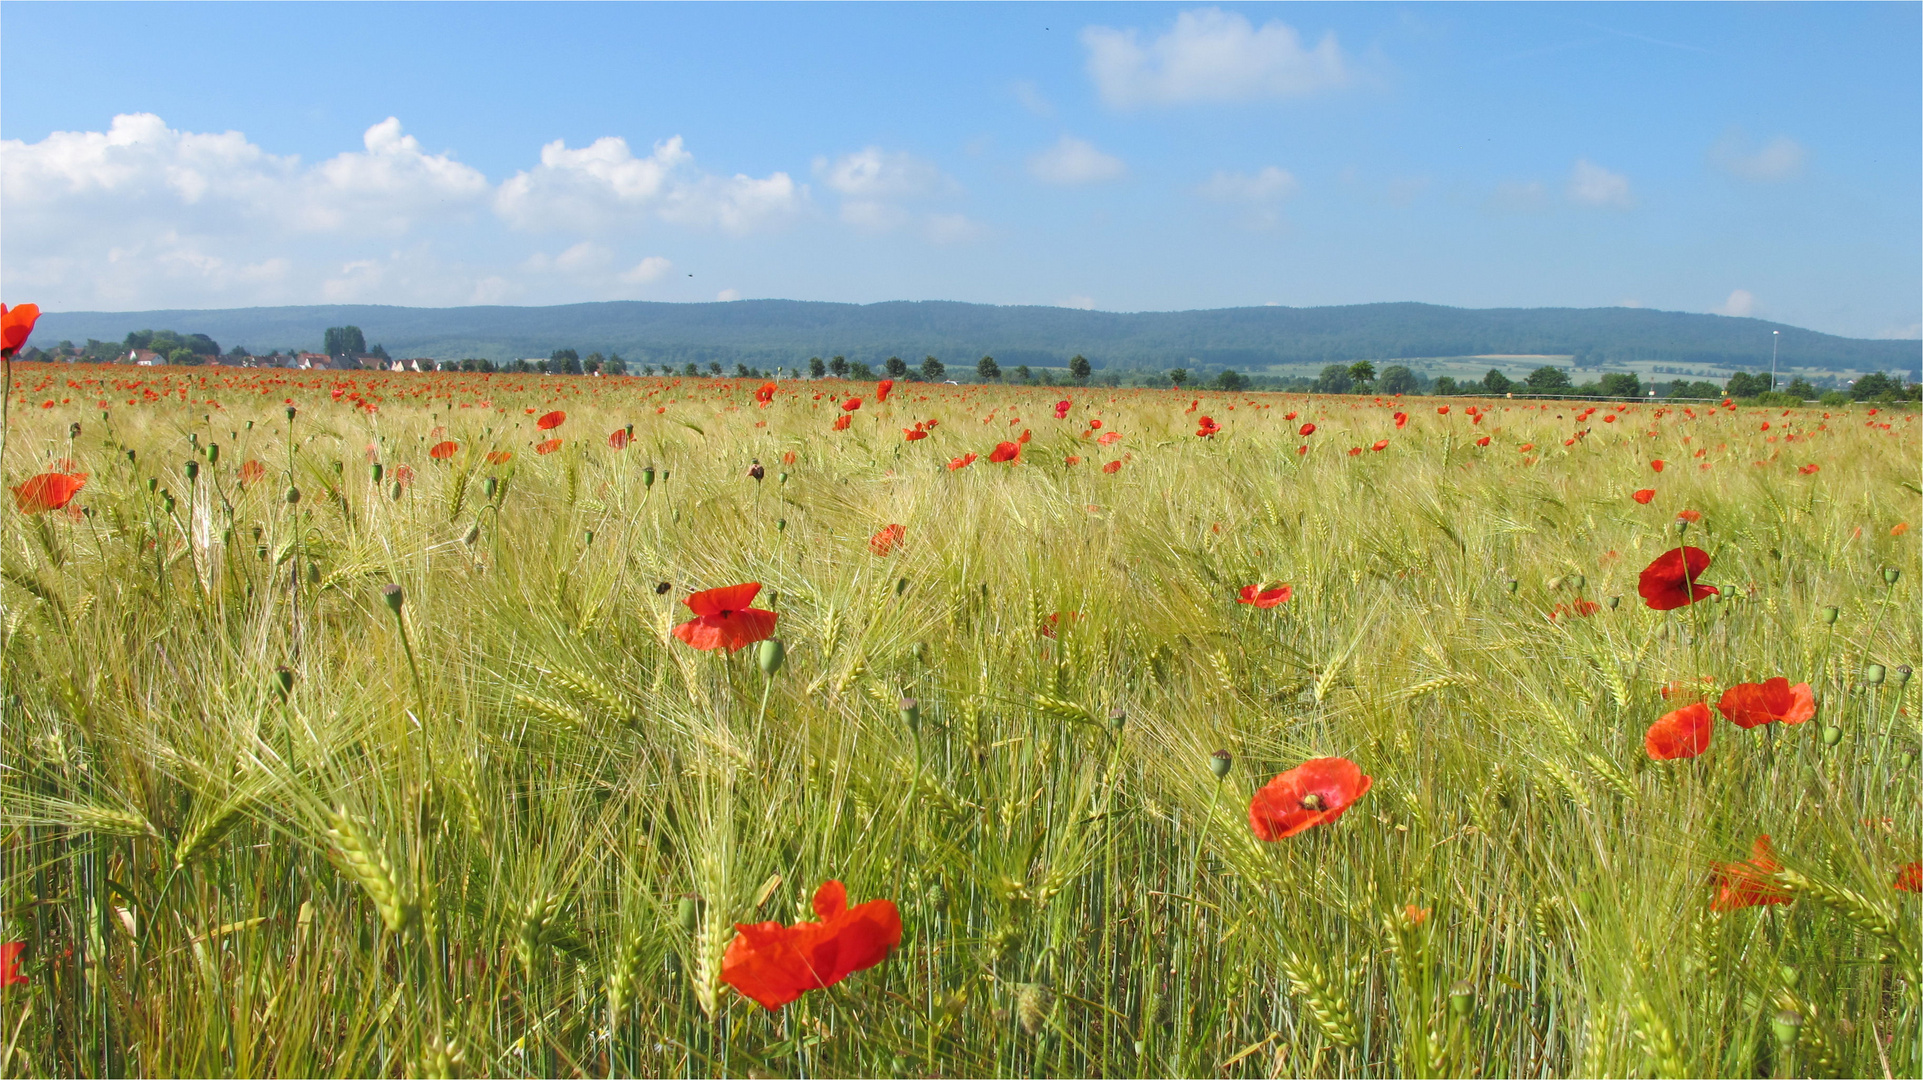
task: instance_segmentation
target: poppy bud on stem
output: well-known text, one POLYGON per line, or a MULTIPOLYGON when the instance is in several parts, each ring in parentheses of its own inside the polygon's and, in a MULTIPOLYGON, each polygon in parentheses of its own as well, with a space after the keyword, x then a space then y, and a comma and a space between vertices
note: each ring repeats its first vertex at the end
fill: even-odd
POLYGON ((1820 616, 1823 622, 1827 625, 1833 626, 1837 621, 1840 615, 1840 610, 1834 606, 1827 606, 1821 609, 1820 616))
POLYGON ((921 725, 921 716, 919 703, 917 699, 910 697, 903 697, 899 703, 899 709, 903 722, 912 733, 918 733, 921 725))
POLYGON ((1865 686, 1880 686, 1885 680, 1886 671, 1883 665, 1875 663, 1865 665, 1860 681, 1865 686))
POLYGON ((1218 781, 1224 780, 1231 769, 1233 760, 1230 752, 1225 749, 1218 749, 1211 754, 1208 764, 1210 770, 1218 781))

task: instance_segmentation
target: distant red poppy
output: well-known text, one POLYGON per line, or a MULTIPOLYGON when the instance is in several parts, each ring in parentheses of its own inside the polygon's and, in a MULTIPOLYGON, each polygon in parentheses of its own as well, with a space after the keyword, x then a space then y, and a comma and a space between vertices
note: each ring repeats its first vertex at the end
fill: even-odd
POLYGON ((1112 474, 1118 472, 1122 466, 1121 460, 1115 460, 1105 464, 1101 470, 1106 474, 1112 474))
POLYGON ((1308 422, 1301 425, 1298 431, 1299 436, 1305 437, 1311 435, 1317 430, 1315 423, 1308 422))
POLYGON ((1907 522, 1900 522, 1891 528, 1889 535, 1894 536, 1898 536, 1902 535, 1909 530, 1910 526, 1907 522))
POLYGON ((1659 473, 1663 471, 1666 466, 1666 462, 1659 459, 1651 462, 1651 467, 1654 471, 1659 473))
POLYGON ((13 489, 17 508, 21 513, 34 514, 64 508, 85 485, 90 474, 44 473, 31 477, 13 489))
POLYGON ((1706 750, 1712 738, 1714 718, 1707 704, 1696 702, 1660 716, 1647 730, 1645 740, 1646 751, 1652 760, 1671 760, 1698 756, 1706 750))
POLYGON ((1631 497, 1635 502, 1645 505, 1649 504, 1654 498, 1656 494, 1655 489, 1641 489, 1632 493, 1631 497))
POLYGON ((1263 589, 1260 584, 1243 586, 1238 592, 1237 603, 1248 604, 1263 609, 1273 608, 1291 599, 1292 595, 1292 585, 1283 584, 1271 589, 1263 589))
POLYGON ((1032 436, 1029 429, 1024 429, 1020 434, 1015 441, 1019 444, 1025 445, 1031 441, 1032 436))
POLYGON ((410 487, 415 478, 415 472, 409 465, 401 464, 394 469, 391 475, 394 481, 404 487, 410 487))
POLYGON ((1438 415, 1447 415, 1450 411, 1450 407, 1446 405, 1436 407, 1438 415))
POLYGON ((928 437, 928 433, 926 429, 919 424, 915 427, 902 429, 904 434, 905 441, 916 441, 924 439, 928 437))
POLYGON ((1491 436, 1484 436, 1476 439, 1476 445, 1480 447, 1486 447, 1490 445, 1491 440, 1491 436))
POLYGON ((753 398, 759 403, 765 405, 770 403, 778 389, 778 385, 773 382, 767 382, 753 392, 753 398))
POLYGON ((1898 891, 1915 893, 1923 892, 1923 862, 1910 862, 1899 869, 1893 882, 1893 888, 1898 891))
POLYGON ((538 455, 546 455, 557 451, 563 445, 563 440, 557 437, 540 442, 533 447, 538 455))
POLYGON ((565 421, 566 415, 564 411, 555 410, 544 414, 537 419, 537 429, 545 431, 550 430, 559 426, 565 421))
POLYGON ((953 459, 948 463, 947 467, 950 471, 954 471, 964 468, 973 463, 977 459, 977 455, 973 453, 968 453, 953 459))
POLYGON ((265 478, 266 472, 264 465, 257 460, 250 460, 243 463, 239 469, 239 478, 242 484, 254 484, 265 478))
POLYGON ((889 524, 872 536, 869 542, 870 551, 877 556, 885 556, 890 554, 903 542, 905 535, 905 527, 899 524, 889 524))
POLYGON ((1403 428, 1408 423, 1408 417, 1406 413, 1397 411, 1394 415, 1394 424, 1397 429, 1403 428))
POLYGON ((852 412, 858 410, 862 404, 862 399, 858 397, 850 397, 841 403, 841 409, 845 412, 852 412))
POLYGON ((1374 443, 1371 447, 1371 451, 1379 452, 1385 449, 1389 444, 1389 439, 1382 439, 1374 443))
POLYGON ((831 426, 833 431, 840 431, 847 430, 852 424, 852 416, 845 414, 838 417, 831 426))
POLYGON ((842 882, 831 880, 819 887, 812 902, 819 922, 736 924, 737 935, 729 944, 722 959, 721 980, 772 1012, 810 990, 831 987, 856 972, 878 965, 900 943, 903 926, 895 903, 879 898, 850 908, 842 882))
POLYGON ((40 314, 38 306, 30 303, 15 306, 10 310, 0 303, 0 352, 9 357, 13 355, 23 346, 30 335, 40 314))
POLYGON ((1082 617, 1080 611, 1054 612, 1045 618, 1039 632, 1041 636, 1053 639, 1057 636, 1056 631, 1063 623, 1078 621, 1082 617))
POLYGON ((1349 456, 1359 456, 1364 450, 1359 446, 1355 446, 1350 448, 1347 452, 1349 456))
POLYGON ((1807 683, 1791 685, 1786 677, 1775 677, 1760 683, 1743 683, 1734 685, 1725 690, 1717 705, 1718 711, 1733 724, 1748 729, 1775 722, 1791 725, 1800 724, 1814 717, 1816 710, 1811 686, 1807 683))
POLYGON ((990 463, 1018 462, 1020 454, 1020 445, 1014 442, 1004 441, 997 444, 989 457, 990 463))
POLYGON ((1220 425, 1207 415, 1203 415, 1198 419, 1197 437, 1212 438, 1222 430, 1220 425))
POLYGON ((1754 841, 1751 859, 1739 863, 1715 864, 1712 881, 1718 892, 1711 905, 1713 911, 1727 911, 1750 907, 1787 904, 1793 902, 1793 896, 1774 881, 1774 876, 1782 868, 1774 857, 1769 834, 1762 834, 1754 841))
POLYGON ((1070 400, 1065 399, 1058 401, 1054 407, 1054 414, 1056 419, 1065 419, 1072 407, 1072 404, 1070 400))
POLYGON ((1693 524, 1701 520, 1703 515, 1700 511, 1692 509, 1685 509, 1680 511, 1676 514, 1676 518, 1693 524))
POLYGON ((1814 463, 1809 463, 1798 468, 1799 474, 1808 475, 1813 474, 1819 471, 1820 466, 1814 463))
POLYGON ((875 395, 877 402, 885 402, 895 384, 892 379, 884 379, 877 384, 875 395))
POLYGON ((776 613, 750 607, 761 586, 759 581, 696 592, 682 601, 697 617, 673 628, 673 634, 696 649, 711 650, 725 647, 731 652, 771 636, 778 617, 776 613))
POLYGON ((1292 421, 1296 419, 1298 415, 1298 413, 1294 411, 1290 411, 1285 414, 1284 419, 1286 421, 1292 421))
POLYGON ((511 460, 513 456, 513 452, 509 451, 491 451, 486 456, 487 463, 491 465, 499 465, 504 464, 511 460))
POLYGON ((1373 781, 1353 762, 1341 757, 1314 758, 1278 775, 1256 792, 1250 804, 1249 821, 1256 837, 1263 841, 1274 841, 1293 836, 1317 825, 1335 822, 1353 804, 1369 791, 1373 781))
POLYGON ((437 460, 444 460, 452 458, 459 448, 458 443, 450 440, 434 444, 429 450, 430 457, 437 460))
POLYGON ((614 430, 607 438, 608 447, 618 450, 624 449, 630 444, 631 438, 626 428, 614 430))
POLYGON ((0 943, 0 989, 29 983, 28 978, 20 973, 19 968, 20 959, 25 951, 26 944, 23 940, 0 943))
POLYGON ((796 463, 797 457, 793 450, 784 452, 781 461, 786 465, 792 465, 796 463))
POLYGON ((1697 579, 1709 566, 1711 558, 1707 552, 1692 545, 1668 550, 1655 558, 1640 574, 1638 591, 1648 607, 1655 610, 1671 610, 1686 606, 1720 592, 1716 587, 1697 583, 1697 579))
POLYGON ((1119 441, 1123 438, 1122 433, 1115 431, 1108 431, 1097 437, 1095 441, 1102 446, 1107 446, 1119 441))

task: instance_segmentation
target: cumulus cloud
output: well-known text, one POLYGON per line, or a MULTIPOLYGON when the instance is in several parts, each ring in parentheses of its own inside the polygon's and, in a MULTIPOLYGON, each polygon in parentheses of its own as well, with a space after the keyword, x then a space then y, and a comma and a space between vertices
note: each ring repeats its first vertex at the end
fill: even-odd
POLYGON ((1750 292, 1740 288, 1732 291, 1723 304, 1713 311, 1717 314, 1734 317, 1750 317, 1756 312, 1756 297, 1750 292))
POLYGON ((1346 85, 1352 80, 1350 66, 1331 32, 1312 47, 1305 47, 1297 30, 1277 20, 1256 27, 1240 14, 1207 8, 1179 13, 1170 30, 1144 44, 1137 30, 1090 26, 1080 36, 1087 53, 1087 70, 1103 99, 1114 107, 1295 98, 1346 85))
POLYGON ((672 262, 665 257, 657 256, 649 256, 627 270, 617 275, 617 279, 625 284, 635 285, 651 283, 665 276, 673 267, 672 262))
POLYGON ((1027 165, 1031 175, 1042 182, 1059 186, 1076 186, 1115 180, 1127 174, 1126 165, 1118 158, 1104 153, 1088 142, 1065 134, 1050 148, 1031 157, 1027 165))
POLYGON ((1740 128, 1733 128, 1711 145, 1707 156, 1712 165, 1733 176, 1754 182, 1778 182, 1792 179, 1800 174, 1807 158, 1807 151, 1801 144, 1786 135, 1777 135, 1757 147, 1740 128))
POLYGON ((1633 205, 1629 179, 1624 174, 1613 172, 1586 159, 1578 159, 1573 168, 1567 184, 1567 195, 1571 201, 1580 205, 1609 208, 1626 209, 1633 205))
POLYGON ((728 288, 718 292, 716 298, 717 302, 731 302, 741 300, 741 294, 738 289, 728 288))
POLYGON ((494 210, 513 227, 531 231, 557 230, 582 232, 640 224, 650 219, 741 234, 783 224, 801 211, 809 199, 808 189, 781 171, 759 179, 741 174, 729 177, 698 172, 679 135, 657 143, 648 157, 635 157, 624 138, 608 136, 575 150, 559 139, 542 147, 539 164, 504 181, 495 195, 494 210))
POLYGON ((937 242, 957 242, 973 230, 957 229, 957 222, 967 220, 953 214, 922 214, 906 205, 958 194, 961 186, 930 162, 908 153, 887 151, 873 145, 833 159, 818 156, 813 163, 814 172, 824 185, 842 197, 839 219, 862 232, 880 234, 920 224, 922 234, 937 242))

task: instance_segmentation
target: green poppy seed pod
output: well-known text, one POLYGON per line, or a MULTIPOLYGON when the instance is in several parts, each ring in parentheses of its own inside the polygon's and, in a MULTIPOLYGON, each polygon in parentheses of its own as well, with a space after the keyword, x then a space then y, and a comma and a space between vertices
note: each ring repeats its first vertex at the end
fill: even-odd
POLYGON ((381 591, 384 602, 396 616, 400 616, 404 602, 404 592, 401 586, 391 583, 382 587, 381 591))
POLYGON ((908 579, 904 577, 897 580, 895 587, 895 594, 900 597, 906 590, 908 586, 908 579))
POLYGON ((1616 610, 1622 601, 1620 596, 1611 596, 1606 599, 1607 607, 1611 610, 1616 610))
POLYGON ((1827 625, 1834 625, 1837 621, 1840 615, 1840 609, 1834 606, 1827 606, 1821 609, 1820 616, 1823 622, 1827 625))
POLYGON ((495 497, 499 487, 498 477, 490 476, 485 479, 484 486, 484 493, 485 497, 491 500, 495 497))
POLYGON ((289 486, 286 490, 284 496, 285 502, 290 505, 297 505, 301 500, 301 492, 296 486, 289 486))
POLYGON ((1232 766, 1232 755, 1225 749, 1218 749, 1211 754, 1208 763, 1209 769, 1219 781, 1225 779, 1232 766))
POLYGON ((778 482, 784 484, 789 480, 789 473, 784 471, 779 473, 778 474, 778 482))
POLYGON ((1898 666, 1894 671, 1895 679, 1895 686, 1900 690, 1907 684, 1913 673, 1911 666, 1906 664, 1898 666))
POLYGON ((125 454, 130 464, 137 464, 137 450, 129 448, 131 449, 126 450, 125 454))
POLYGON ((910 697, 900 699, 899 708, 904 723, 911 732, 918 732, 921 724, 921 717, 919 703, 917 699, 910 697))
POLYGON ((776 526, 778 532, 784 532, 787 524, 785 518, 777 519, 776 526))
POLYGON ((251 431, 254 426, 254 420, 249 420, 245 422, 245 429, 251 431))
POLYGON ((583 539, 583 543, 584 547, 591 546, 594 540, 595 536, 594 530, 584 530, 583 539))
POLYGON ((1475 993, 1474 983, 1467 979, 1462 979, 1452 985, 1449 992, 1451 1014, 1459 1018, 1467 1018, 1473 1008, 1475 993))
POLYGON ((1788 964, 1781 964, 1779 968, 1779 974, 1785 987, 1794 990, 1800 978, 1800 971, 1795 966, 1788 964))
POLYGON ((1519 588, 1519 580, 1512 578, 1506 580, 1505 586, 1506 590, 1512 594, 1516 593, 1519 588))
POLYGON ((309 563, 308 568, 308 580, 310 584, 319 585, 322 579, 320 568, 318 563, 309 563))
POLYGON ((190 433, 190 444, 197 452, 200 448, 198 433, 190 433))
POLYGON ((677 923, 685 933, 693 934, 697 928, 698 912, 698 898, 693 894, 685 894, 677 901, 677 923))
POLYGON ((1680 536, 1687 532, 1690 523, 1685 519, 1678 518, 1673 524, 1674 531, 1680 536))
POLYGON ((1899 568, 1893 567, 1886 567, 1883 571, 1883 579, 1887 585, 1893 586, 1899 580, 1901 572, 1899 568))
POLYGON ((285 410, 286 419, 291 423, 295 418, 297 414, 297 409, 293 406, 288 406, 285 410))
POLYGON ((1821 730, 1821 740, 1826 747, 1834 747, 1839 744, 1843 737, 1844 732, 1840 727, 1828 726, 1821 730))
POLYGON ((1795 1010, 1785 1009, 1775 1014, 1771 1020, 1771 1031, 1778 1045, 1786 1049, 1794 1046, 1798 1040, 1803 1020, 1795 1010))
POLYGON ((372 483, 378 485, 383 481, 384 475, 384 468, 382 463, 378 462, 372 462, 369 467, 370 477, 372 483))
POLYGON ((70 439, 77 439, 81 436, 82 428, 80 422, 75 421, 70 424, 69 435, 70 439))
POLYGON ((147 483, 147 487, 150 494, 156 494, 158 482, 157 478, 149 477, 147 483))
POLYGON ((231 526, 223 529, 222 534, 222 545, 231 544, 233 533, 231 526))
POLYGON ((655 469, 651 466, 643 468, 642 477, 645 488, 651 488, 655 481, 655 469))
POLYGON ((344 463, 338 460, 331 463, 333 470, 337 475, 344 475, 344 463))
POLYGON ((1901 752, 1899 758, 1900 764, 1903 769, 1907 769, 1914 765, 1917 759, 1917 752, 1913 749, 1906 749, 1901 752))
POLYGON ((1112 710, 1109 714, 1109 722, 1111 727, 1114 731, 1119 732, 1125 727, 1126 721, 1126 710, 1119 708, 1112 710))
POLYGON ((765 676, 772 678, 785 665, 785 647, 779 639, 769 638, 757 644, 755 657, 757 664, 765 676))
POLYGON ((1579 591, 1586 585, 1586 577, 1579 573, 1569 576, 1568 582, 1572 589, 1579 591))
POLYGON ((285 702, 290 694, 294 679, 294 674, 290 667, 282 665, 277 667, 275 675, 277 691, 281 700, 285 702))
POLYGON ((1874 663, 1865 664, 1860 682, 1864 685, 1871 686, 1880 686, 1884 681, 1886 673, 1883 665, 1874 663))
POLYGON ((189 459, 185 464, 184 471, 187 480, 191 483, 196 483, 199 472, 199 465, 198 461, 189 459))
POLYGON ((206 448, 205 452, 210 466, 218 464, 220 453, 220 448, 218 443, 210 443, 206 448))
POLYGON ((403 497, 404 491, 403 485, 398 481, 393 481, 389 487, 389 493, 392 500, 398 501, 403 497))
POLYGON ((160 494, 165 512, 172 514, 175 509, 175 500, 169 491, 163 489, 160 494))
POLYGON ((464 534, 462 538, 462 542, 465 546, 472 547, 477 541, 480 535, 480 527, 477 523, 473 523, 464 534))

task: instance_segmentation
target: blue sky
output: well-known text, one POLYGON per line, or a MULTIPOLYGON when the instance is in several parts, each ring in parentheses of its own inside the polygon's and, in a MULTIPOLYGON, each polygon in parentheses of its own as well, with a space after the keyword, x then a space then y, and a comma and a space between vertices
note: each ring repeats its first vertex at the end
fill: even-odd
POLYGON ((1923 75, 1918 4, 1469 5, 66 4, 0 3, 0 292, 56 310, 363 302, 433 305, 766 297, 847 301, 945 299, 1143 310, 1415 300, 1472 307, 1636 305, 1765 317, 1850 336, 1919 336, 1923 307, 1923 75))

